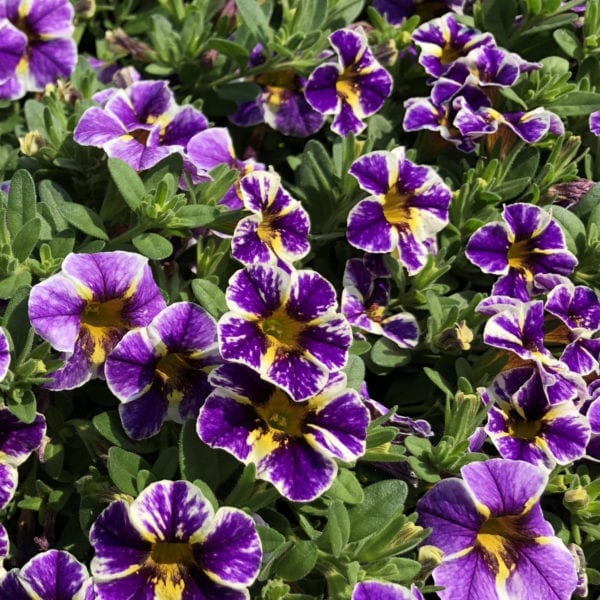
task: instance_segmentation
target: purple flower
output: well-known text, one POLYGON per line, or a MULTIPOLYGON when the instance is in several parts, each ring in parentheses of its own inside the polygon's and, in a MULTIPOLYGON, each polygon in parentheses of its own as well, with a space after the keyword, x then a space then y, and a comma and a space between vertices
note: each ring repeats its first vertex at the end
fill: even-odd
POLYGON ((559 225, 554 221, 549 213, 534 205, 523 203, 516 203, 504 207, 503 216, 504 222, 494 222, 484 225, 471 236, 465 251, 467 258, 484 272, 501 276, 493 286, 493 294, 509 296, 527 301, 531 296, 534 276, 541 273, 550 273, 564 275, 572 273, 577 263, 575 256, 567 249, 564 235, 559 225))
POLYGON ((216 321, 200 307, 188 302, 179 302, 169 306, 156 315, 149 325, 126 333, 106 360, 105 373, 108 387, 122 403, 119 410, 123 427, 132 439, 144 439, 158 433, 165 420, 171 420, 179 423, 196 416, 201 405, 212 389, 207 380, 209 371, 221 362, 218 352, 216 321))
POLYGON ((388 582, 372 581, 364 581, 357 584, 354 588, 351 599, 352 600, 425 600, 421 592, 416 586, 412 585, 410 590, 398 584, 388 582))
POLYGON ((352 339, 351 327, 344 317, 338 313, 334 287, 319 274, 310 270, 293 271, 289 273, 277 266, 255 265, 237 272, 231 277, 226 293, 227 304, 230 310, 221 317, 218 324, 220 350, 224 359, 245 364, 259 373, 266 380, 282 388, 296 401, 303 401, 317 394, 327 383, 330 371, 342 369, 345 365, 352 339))
POLYGON ((591 437, 586 450, 587 457, 600 462, 600 380, 594 380, 589 387, 590 401, 586 408, 585 413, 589 423, 591 431, 591 437))
POLYGON ((324 117, 307 102, 304 93, 306 80, 294 71, 289 69, 278 71, 267 71, 255 76, 254 81, 261 87, 261 93, 254 101, 242 103, 238 108, 237 112, 229 117, 234 124, 245 127, 264 122, 276 130, 288 136, 303 137, 311 136, 321 128, 324 122, 324 117))
POLYGON ((359 202, 348 215, 347 238, 353 246, 373 253, 387 253, 398 250, 400 260, 412 276, 425 265, 429 251, 428 245, 435 241, 435 235, 448 224, 448 210, 451 199, 451 191, 431 167, 417 165, 405 158, 404 147, 399 147, 390 152, 384 151, 373 152, 363 156, 354 162, 349 171, 358 181, 361 188, 373 195, 359 202))
POLYGON ((530 463, 552 469, 556 463, 565 465, 584 456, 590 436, 590 428, 587 420, 570 401, 553 404, 549 403, 542 381, 536 369, 524 367, 503 372, 494 381, 488 392, 489 401, 493 401, 494 405, 490 410, 485 430, 504 458, 524 460, 530 463))
POLYGON ((102 148, 108 156, 122 159, 135 169, 139 171, 150 168, 167 156, 173 153, 185 154, 188 143, 195 134, 207 128, 209 124, 203 114, 190 105, 181 107, 176 104, 173 94, 166 81, 137 81, 126 89, 121 89, 112 94, 103 107, 90 107, 82 116, 74 132, 74 140, 81 145, 89 145, 102 148))
POLYGON ((372 334, 383 336, 393 341, 402 348, 413 348, 417 345, 420 332, 415 316, 407 312, 393 313, 388 310, 388 305, 390 297, 390 285, 389 278, 374 276, 361 259, 350 259, 346 263, 343 279, 343 288, 341 300, 342 313, 346 316, 350 324, 372 334))
POLYGON ((544 519, 539 500, 546 486, 548 475, 544 470, 522 461, 495 459, 471 464, 461 468, 463 479, 450 478, 437 483, 417 504, 420 525, 433 528, 427 542, 441 549, 445 555, 442 563, 433 572, 435 584, 445 588, 439 595, 442 600, 485 600, 548 598, 568 600, 577 584, 577 576, 573 557, 560 539, 555 536, 551 525, 544 519))
POLYGON ((42 91, 47 84, 56 82, 59 77, 68 78, 74 70, 77 58, 77 48, 72 36, 74 31, 73 20, 74 12, 72 4, 67 0, 3 0, 0 4, 0 47, 0 98, 9 99, 19 99, 28 91, 42 91))
POLYGON ((7 337, 3 329, 0 327, 0 382, 6 377, 10 363, 11 358, 10 353, 10 349, 7 337))
POLYGON ((351 133, 358 134, 367 127, 363 120, 379 111, 392 90, 393 82, 391 75, 378 63, 368 45, 363 29, 356 30, 342 29, 334 32, 328 37, 338 56, 338 65, 328 63, 316 68, 309 77, 305 91, 306 99, 313 108, 323 114, 335 114, 331 129, 344 137, 351 133))
POLYGON ((261 171, 265 170, 265 165, 250 159, 243 161, 236 158, 232 140, 227 128, 209 128, 194 135, 187 145, 187 158, 193 168, 188 168, 195 183, 199 182, 194 173, 204 174, 221 165, 225 165, 240 172, 238 180, 225 194, 219 203, 227 206, 234 211, 243 207, 240 189, 240 182, 242 177, 255 171, 261 171))
POLYGON ((263 380, 253 371, 242 365, 230 363, 220 367, 210 375, 210 381, 217 388, 207 399, 200 411, 197 430, 201 439, 210 446, 224 449, 246 464, 255 463, 257 476, 272 483, 281 494, 292 501, 301 502, 311 501, 323 493, 333 482, 337 473, 335 458, 346 462, 354 461, 364 453, 369 416, 356 391, 347 388, 345 376, 338 372, 330 375, 327 383, 319 393, 305 401, 299 402, 277 387, 263 380))
POLYGON ((294 199, 282 188, 280 177, 275 173, 263 171, 247 175, 240 181, 240 192, 243 202, 243 207, 253 213, 239 221, 234 232, 232 242, 232 255, 245 265, 259 264, 274 264, 289 270, 289 265, 307 255, 310 249, 308 238, 310 226, 309 216, 300 202, 294 199))
POLYGON ((443 0, 441 3, 436 0, 373 0, 373 6, 379 13, 384 14, 389 22, 394 25, 399 25, 408 17, 421 12, 428 14, 428 11, 439 8, 437 5, 442 5, 439 9, 443 9, 445 5, 449 9, 461 14, 465 4, 465 0, 443 0))
POLYGON ((21 569, 12 569, 0 584, 0 596, 14 600, 30 600, 34 598, 42 600, 92 600, 91 580, 86 567, 78 561, 68 552, 61 550, 50 550, 33 556, 21 569))
POLYGON ((250 517, 238 509, 223 507, 216 512, 198 488, 187 481, 161 481, 151 484, 130 504, 122 500, 115 501, 99 515, 90 532, 90 540, 96 554, 91 564, 96 590, 97 600, 129 600, 133 598, 167 598, 171 600, 183 600, 201 598, 208 600, 246 600, 248 596, 246 588, 253 583, 258 574, 262 553, 260 541, 254 523, 250 517))
POLYGON ((591 113, 589 117, 589 127, 591 132, 597 136, 600 136, 600 110, 591 113))
POLYGON ((69 254, 64 260, 61 272, 34 286, 29 299, 29 317, 34 331, 59 351, 65 353, 66 364, 52 374, 52 381, 46 386, 52 389, 71 389, 81 386, 93 376, 102 375, 106 357, 128 330, 146 325, 166 306, 165 302, 155 282, 146 258, 133 253, 117 251, 92 254, 69 254))

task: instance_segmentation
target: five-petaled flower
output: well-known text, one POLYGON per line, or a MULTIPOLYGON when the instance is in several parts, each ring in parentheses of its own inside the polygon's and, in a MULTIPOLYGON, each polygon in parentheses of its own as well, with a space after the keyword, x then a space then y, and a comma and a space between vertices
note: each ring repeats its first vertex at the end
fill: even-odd
POLYGON ((70 254, 64 259, 61 272, 52 276, 33 287, 29 301, 29 317, 34 331, 50 343, 56 350, 65 353, 65 365, 52 374, 52 381, 46 385, 51 389, 72 389, 82 385, 95 375, 102 375, 106 357, 127 331, 133 328, 147 325, 166 305, 154 279, 146 258, 131 252, 116 251, 112 252, 89 254, 70 254))
POLYGON ((306 270, 287 272, 280 267, 265 265, 253 265, 237 272, 231 277, 226 293, 227 304, 230 310, 221 317, 218 324, 220 350, 224 359, 245 364, 261 374, 263 378, 282 388, 295 400, 301 401, 312 397, 326 385, 330 371, 342 369, 345 365, 352 340, 351 326, 337 310, 336 295, 333 286, 317 272, 306 270))
POLYGON ((539 501, 548 480, 547 472, 526 462, 501 459, 494 459, 483 462, 471 463, 461 469, 463 480, 451 478, 439 482, 417 503, 418 523, 433 530, 426 543, 439 547, 444 553, 443 562, 433 572, 434 582, 446 589, 438 592, 442 600, 505 600, 528 600, 534 598, 552 598, 558 600, 568 600, 577 584, 577 576, 573 557, 561 540, 555 536, 551 525, 544 519, 539 501))
POLYGON ((199 437, 209 446, 225 449, 245 464, 254 463, 258 477, 270 481, 281 494, 292 501, 308 502, 322 494, 333 482, 337 473, 336 459, 348 462, 356 460, 364 453, 369 415, 357 392, 346 387, 346 377, 339 372, 331 374, 325 387, 316 395, 303 402, 298 402, 281 389, 263 380, 253 371, 243 365, 227 363, 210 374, 210 382, 217 388, 207 399, 200 412, 197 429, 199 437))
POLYGON ((257 577, 262 555, 261 544, 253 520, 241 510, 222 506, 216 513, 199 488, 186 481, 160 481, 151 484, 130 504, 122 500, 115 501, 100 514, 90 532, 90 541, 96 552, 91 564, 97 600, 129 600, 133 598, 162 598, 172 600, 182 600, 202 598, 208 600, 248 600, 247 588, 257 577))
POLYGON ((359 202, 348 215, 347 238, 353 246, 374 253, 387 253, 398 250, 400 260, 411 275, 419 271, 425 264, 436 234, 448 224, 448 211, 451 199, 451 191, 432 168, 415 164, 406 158, 404 147, 399 147, 391 151, 378 151, 364 155, 352 164, 350 172, 358 181, 361 188, 373 195, 359 202))

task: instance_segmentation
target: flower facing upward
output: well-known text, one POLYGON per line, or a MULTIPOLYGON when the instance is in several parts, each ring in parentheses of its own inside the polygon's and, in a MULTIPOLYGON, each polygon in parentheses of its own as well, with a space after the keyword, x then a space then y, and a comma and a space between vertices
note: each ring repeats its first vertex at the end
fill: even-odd
POLYGON ((223 507, 216 512, 198 488, 187 481, 160 481, 151 484, 130 504, 122 500, 115 501, 100 514, 90 531, 90 541, 96 552, 91 564, 96 590, 96 600, 130 600, 134 598, 152 598, 168 600, 245 600, 249 598, 246 588, 253 583, 258 574, 262 553, 261 545, 253 520, 241 510, 223 507))
POLYGON ((373 195, 359 202, 348 215, 347 237, 350 244, 366 251, 376 253, 388 253, 397 249, 401 262, 412 276, 425 265, 431 244, 435 242, 435 235, 448 224, 448 211, 451 198, 451 191, 431 167, 417 165, 405 158, 405 148, 399 147, 390 152, 380 151, 367 154, 355 161, 349 171, 358 181, 361 188, 373 195))
POLYGON ((119 410, 123 426, 128 435, 134 439, 143 439, 157 434, 165 420, 171 420, 181 423, 188 419, 196 416, 203 401, 212 389, 207 380, 208 372, 221 362, 217 347, 216 321, 200 307, 188 302, 180 302, 168 306, 155 317, 148 326, 127 332, 106 360, 105 371, 108 388, 122 401, 119 410))
POLYGON ((306 85, 305 94, 308 103, 316 110, 323 114, 335 114, 331 129, 343 137, 351 133, 357 134, 365 129, 366 125, 362 120, 378 112, 392 92, 393 80, 389 73, 377 61, 369 47, 366 36, 362 30, 341 29, 332 33, 329 37, 330 42, 338 55, 338 65, 328 63, 318 67, 311 74, 306 85))
POLYGON ((292 501, 307 502, 319 496, 332 484, 337 473, 335 458, 347 462, 355 460, 364 453, 369 414, 356 391, 347 388, 345 376, 339 373, 331 374, 325 387, 316 395, 303 402, 297 402, 281 389, 263 380, 253 371, 242 365, 227 363, 211 373, 210 381, 217 388, 207 399, 200 412, 197 429, 199 437, 210 446, 224 449, 246 464, 255 463, 257 476, 272 483, 281 494, 292 501))
POLYGON ((46 385, 51 389, 72 389, 81 386, 92 377, 102 373, 106 357, 127 331, 133 328, 147 325, 165 306, 165 302, 153 278, 147 259, 134 253, 118 251, 92 254, 70 254, 64 260, 61 272, 34 286, 29 299, 29 317, 34 331, 59 351, 65 353, 66 364, 52 375, 53 381, 46 385))
POLYGON ((468 464, 460 470, 464 480, 450 478, 439 482, 417 503, 418 523, 433 530, 426 543, 439 547, 444 553, 443 562, 433 572, 435 584, 446 588, 438 593, 442 600, 526 600, 548 598, 559 600, 569 600, 577 582, 574 558, 543 516, 539 501, 548 479, 546 472, 526 462, 500 459, 468 464))
POLYGON ((265 379, 282 388, 296 401, 306 400, 321 390, 327 382, 329 371, 341 369, 345 366, 352 339, 351 327, 344 317, 338 313, 334 287, 319 274, 310 270, 293 271, 289 273, 277 266, 255 265, 237 272, 231 277, 226 293, 227 306, 231 309, 220 318, 218 325, 220 350, 224 359, 245 364, 259 373, 265 379))

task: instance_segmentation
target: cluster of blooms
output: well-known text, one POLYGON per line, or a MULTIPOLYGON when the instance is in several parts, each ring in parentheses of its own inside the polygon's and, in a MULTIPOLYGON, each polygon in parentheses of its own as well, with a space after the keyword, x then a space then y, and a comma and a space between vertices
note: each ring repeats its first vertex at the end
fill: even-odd
POLYGON ((540 68, 541 64, 525 61, 520 57, 497 46, 491 33, 482 33, 459 23, 450 12, 442 17, 429 21, 418 28, 413 35, 413 41, 420 48, 419 62, 434 79, 430 97, 408 99, 405 103, 406 111, 403 126, 406 131, 417 131, 425 129, 437 132, 464 152, 473 152, 481 140, 502 137, 505 143, 517 136, 529 143, 537 142, 550 132, 560 135, 564 134, 564 127, 559 117, 550 111, 540 108, 525 112, 503 113, 494 108, 499 89, 510 87, 517 81, 521 74, 540 68))

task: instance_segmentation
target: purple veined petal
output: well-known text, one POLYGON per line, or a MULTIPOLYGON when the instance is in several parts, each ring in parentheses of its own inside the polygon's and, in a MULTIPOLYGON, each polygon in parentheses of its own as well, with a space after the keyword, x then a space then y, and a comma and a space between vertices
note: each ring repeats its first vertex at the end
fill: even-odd
POLYGON ((165 145, 179 145, 186 149, 189 142, 195 134, 207 129, 208 122, 205 116, 198 110, 189 105, 181 108, 165 128, 164 134, 162 137, 161 143, 165 145))
POLYGON ((484 462, 468 464, 461 469, 462 476, 478 508, 485 516, 520 515, 526 513, 539 499, 546 486, 548 477, 547 473, 527 463, 520 461, 511 461, 500 459, 491 459, 484 462))
POLYGON ((346 390, 329 398, 326 391, 316 398, 309 400, 309 412, 304 426, 306 439, 311 446, 325 455, 348 462, 355 460, 363 454, 365 450, 366 432, 369 421, 369 415, 368 411, 361 401, 358 393, 353 390, 346 390), (327 402, 323 407, 319 398, 327 398, 327 402))
POLYGON ((16 73, 0 84, 0 99, 16 100, 21 98, 25 95, 26 91, 24 83, 19 78, 16 73))
POLYGON ((86 343, 79 338, 76 342, 73 352, 62 356, 64 363, 62 367, 50 373, 51 380, 43 385, 46 389, 53 390, 69 390, 78 388, 95 376, 97 371, 97 366, 92 363, 91 359, 86 352, 86 343))
POLYGON ((159 145, 159 130, 155 128, 151 130, 146 145, 134 138, 125 136, 121 139, 117 139, 107 143, 104 147, 105 152, 109 157, 118 158, 129 164, 135 171, 142 171, 150 168, 155 165, 163 159, 175 152, 180 152, 179 148, 175 146, 168 147, 159 145))
POLYGON ((135 112, 137 122, 151 124, 160 120, 163 126, 167 125, 175 115, 177 111, 177 106, 172 92, 169 87, 168 82, 163 80, 151 81, 142 80, 135 83, 126 91, 135 112))
POLYGON ((187 145, 187 154, 191 161, 199 168, 210 171, 220 165, 224 164, 232 167, 235 160, 235 153, 233 145, 228 129, 223 127, 219 128, 215 127, 206 129, 195 134, 189 141, 187 145))
POLYGON ((359 583, 354 587, 351 600, 416 600, 420 596, 415 596, 411 591, 403 586, 394 583, 378 581, 364 581, 359 583))
MULTIPOLYGON (((369 270, 362 259, 348 259, 346 263, 343 278, 343 285, 345 289, 350 288, 354 291, 350 294, 360 296, 361 301, 364 301, 372 295, 376 278, 374 274, 369 270)), ((389 300, 389 281, 382 294, 379 304, 386 305, 389 300)))
POLYGON ((31 424, 25 424, 12 414, 8 408, 2 407, 0 410, 0 453, 2 462, 17 466, 21 465, 29 456, 33 451, 39 447, 46 432, 46 424, 44 416, 37 413, 31 424))
POLYGON ((9 548, 10 544, 8 534, 4 526, 5 525, 0 524, 0 579, 5 573, 3 563, 9 553, 9 548))
POLYGON ((358 83, 359 95, 359 102, 362 118, 373 115, 379 111, 391 93, 393 85, 393 79, 386 69, 382 67, 378 67, 368 72, 363 73, 358 83))
POLYGON ((260 370, 261 375, 267 380, 286 391, 297 402, 303 401, 318 393, 328 381, 328 369, 317 361, 307 359, 304 355, 291 354, 289 356, 279 357, 266 356, 263 360, 260 370))
POLYGON ((334 114, 340 111, 341 100, 336 90, 336 84, 340 75, 340 71, 338 66, 331 64, 327 64, 318 67, 313 71, 309 77, 304 93, 307 101, 313 108, 323 114, 334 114))
POLYGON ((242 218, 237 224, 234 231, 232 241, 232 256, 246 266, 271 264, 272 265, 277 265, 277 256, 266 242, 261 239, 260 231, 262 219, 261 215, 254 214, 247 217, 242 218))
POLYGON ((10 349, 7 337, 3 329, 0 327, 0 383, 6 376, 11 360, 10 349))
POLYGON ((238 110, 233 114, 229 116, 229 120, 236 125, 242 127, 249 127, 264 122, 264 104, 255 99, 254 101, 242 103, 238 106, 238 110))
POLYGON ((73 24, 74 10, 72 5, 64 0, 47 0, 42 2, 38 1, 29 3, 28 9, 24 7, 25 3, 21 2, 19 9, 21 11, 27 10, 26 18, 27 24, 30 29, 41 37, 49 36, 56 37, 69 37, 72 35, 74 28, 73 24))
POLYGON ((145 392, 133 399, 131 399, 119 406, 119 413, 123 428, 129 437, 135 440, 139 440, 146 439, 155 435, 159 432, 164 422, 167 418, 169 407, 168 401, 156 385, 145 392))
POLYGON ((435 131, 440 131, 441 127, 441 123, 445 115, 445 110, 441 107, 437 106, 427 97, 422 97, 418 98, 414 97, 405 101, 404 105, 406 109, 402 127, 406 131, 418 131, 424 129, 435 131))
POLYGON ((600 110, 591 113, 589 117, 589 126, 590 130, 594 135, 599 136, 600 134, 600 110))
POLYGON ((170 481, 164 480, 151 484, 141 492, 129 508, 129 516, 131 523, 144 539, 150 542, 187 542, 192 540, 206 525, 214 516, 214 511, 211 505, 206 499, 198 487, 186 481, 170 481))
POLYGON ((292 272, 289 296, 286 306, 289 315, 296 320, 303 322, 309 322, 334 313, 337 306, 336 295, 333 285, 317 272, 312 270, 302 270, 292 272))
POLYGON ((352 333, 350 325, 346 319, 340 315, 321 323, 307 327, 301 334, 301 345, 306 351, 320 363, 330 370, 340 369, 344 367, 348 358, 348 350, 352 342, 352 333))
POLYGON ((354 107, 348 102, 342 99, 341 103, 340 110, 335 116, 331 125, 331 129, 340 136, 344 137, 351 133, 358 135, 366 128, 366 124, 362 120, 362 115, 356 114, 360 112, 360 107, 354 107))
POLYGON ((4 82, 14 74, 21 59, 26 52, 27 44, 27 38, 25 34, 14 26, 11 22, 5 19, 0 19, 0 37, 2 40, 2 47, 0 50, 0 82, 4 82))
POLYGON ((419 327, 415 317, 409 313, 400 313, 386 318, 381 322, 382 330, 382 334, 393 341, 401 348, 413 348, 417 346, 420 333, 419 327))
POLYGON ((517 269, 509 269, 508 273, 498 278, 492 287, 492 294, 495 296, 504 296, 511 297, 521 302, 527 302, 531 300, 531 296, 529 290, 529 283, 526 274, 517 269))
POLYGON ((272 246, 276 254, 282 259, 288 262, 295 262, 305 257, 310 252, 310 245, 308 238, 310 227, 310 222, 308 214, 304 208, 298 203, 296 206, 290 207, 286 213, 273 218, 273 223, 272 227, 273 231, 280 233, 272 240, 272 246))
MULTIPOLYGON (((264 119, 267 124, 285 135, 299 137, 307 137, 312 135, 318 131, 324 124, 325 118, 323 114, 312 107, 307 101, 303 93, 299 91, 297 92, 289 92, 286 98, 279 102, 266 102, 264 109, 264 119)), ((283 97, 279 96, 278 101, 283 97)))
POLYGON ((273 388, 272 384, 265 381, 253 370, 244 365, 231 362, 226 362, 218 367, 209 374, 209 381, 212 386, 216 388, 225 388, 227 395, 239 400, 243 402, 250 399, 267 399, 273 392, 273 388))
POLYGON ((397 148, 398 152, 394 154, 386 151, 378 151, 369 153, 354 161, 348 172, 356 178, 361 188, 370 193, 383 196, 388 193, 398 178, 398 164, 402 162, 404 158, 403 148, 397 148))
POLYGON ((262 556, 261 544, 253 519, 240 510, 234 508, 224 507, 219 509, 207 528, 201 534, 201 544, 200 555, 203 569, 209 578, 215 582, 234 589, 242 590, 253 583, 258 574, 262 556))
POLYGON ((425 266, 429 252, 428 248, 423 242, 419 241, 411 231, 407 229, 399 231, 398 240, 398 246, 400 262, 405 266, 410 276, 414 275, 425 266))
POLYGON ((482 300, 478 305, 475 311, 488 316, 496 314, 501 311, 511 307, 517 308, 521 305, 522 301, 509 296, 497 295, 493 295, 482 300))
POLYGON ((22 72, 18 68, 17 76, 22 80, 27 91, 41 91, 47 84, 56 82, 59 77, 68 78, 73 73, 77 59, 77 48, 75 42, 71 39, 60 38, 40 42, 30 43, 28 50, 28 61, 25 65, 29 68, 22 72))
POLYGON ((584 456, 591 434, 590 426, 585 416, 581 414, 573 404, 569 402, 554 405, 544 416, 544 421, 548 424, 545 428, 544 437, 549 450, 557 462, 564 465, 579 459, 584 456))
POLYGON ((262 356, 266 353, 268 345, 266 337, 257 323, 248 321, 232 312, 227 312, 221 318, 218 324, 219 346, 220 352, 224 359, 242 363, 254 369, 260 369, 262 356))
MULTIPOLYGON (((567 365, 572 372, 585 376, 598 371, 598 347, 593 353, 587 348, 583 340, 577 340, 566 346, 560 358, 563 363, 567 365)), ((594 342, 597 340, 588 340, 594 342)), ((596 347, 598 344, 594 344, 596 347)))
POLYGON ((0 510, 4 509, 12 499, 16 491, 18 480, 18 470, 13 466, 6 463, 0 462, 0 510))
POLYGON ((98 147, 102 147, 111 141, 127 133, 127 131, 123 124, 113 115, 97 107, 91 107, 84 113, 76 127, 74 133, 74 140, 81 145, 90 145, 98 147))
POLYGON ((330 43, 334 48, 339 57, 340 63, 343 69, 352 65, 359 61, 368 49, 367 39, 362 28, 356 30, 352 30, 348 28, 344 28, 336 31, 329 35, 329 39, 330 43))
POLYGON ((350 212, 348 216, 347 235, 348 240, 351 245, 360 249, 375 253, 389 253, 397 247, 398 241, 398 231, 385 218, 381 202, 369 198, 359 202, 350 212))
POLYGON ((5 597, 14 600, 30 600, 31 596, 23 587, 18 577, 19 569, 15 568, 4 574, 4 578, 0 578, 0 593, 5 597))

